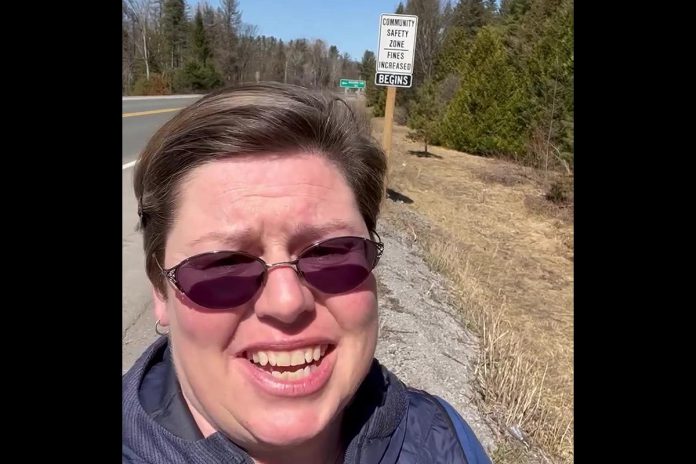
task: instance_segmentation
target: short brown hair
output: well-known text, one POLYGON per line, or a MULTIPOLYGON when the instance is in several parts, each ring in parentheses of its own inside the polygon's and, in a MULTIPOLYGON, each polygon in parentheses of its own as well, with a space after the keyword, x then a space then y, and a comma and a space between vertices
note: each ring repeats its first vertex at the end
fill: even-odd
POLYGON ((195 168, 205 163, 241 154, 272 152, 280 153, 301 151, 315 153, 326 157, 340 169, 355 195, 360 211, 369 230, 374 232, 385 187, 386 156, 370 134, 369 121, 338 96, 281 83, 259 83, 226 88, 207 95, 178 113, 154 134, 141 154, 135 166, 134 187, 140 218, 139 228, 143 233, 147 275, 156 288, 165 296, 165 283, 154 257, 163 263, 166 238, 173 224, 180 184, 185 176, 195 168))

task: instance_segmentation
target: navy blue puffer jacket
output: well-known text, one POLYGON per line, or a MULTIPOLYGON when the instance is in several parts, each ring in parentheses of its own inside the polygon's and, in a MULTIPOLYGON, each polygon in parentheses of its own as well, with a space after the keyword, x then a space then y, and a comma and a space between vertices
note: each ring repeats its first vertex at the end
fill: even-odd
MULTIPOLYGON (((346 409, 343 426, 345 449, 344 464, 391 464, 442 463, 489 464, 490 460, 472 430, 450 405, 443 400, 424 392, 408 388, 375 360, 350 406, 346 409)), ((123 378, 123 463, 177 464, 254 463, 248 454, 219 432, 204 438, 198 430, 185 404, 174 372, 166 337, 162 337, 147 350, 123 378)))

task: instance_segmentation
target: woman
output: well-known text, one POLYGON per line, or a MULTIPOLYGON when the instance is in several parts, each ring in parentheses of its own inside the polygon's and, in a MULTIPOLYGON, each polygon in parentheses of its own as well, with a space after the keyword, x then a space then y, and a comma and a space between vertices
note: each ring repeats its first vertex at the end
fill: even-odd
POLYGON ((284 84, 255 84, 212 93, 180 112, 154 135, 136 163, 134 183, 144 241, 147 274, 152 284, 157 331, 164 335, 148 349, 123 378, 123 461, 131 463, 221 463, 225 462, 300 463, 490 462, 474 434, 449 404, 426 393, 409 389, 373 359, 378 331, 376 280, 372 272, 384 249, 375 228, 384 186, 387 159, 369 135, 369 130, 340 99, 284 84))

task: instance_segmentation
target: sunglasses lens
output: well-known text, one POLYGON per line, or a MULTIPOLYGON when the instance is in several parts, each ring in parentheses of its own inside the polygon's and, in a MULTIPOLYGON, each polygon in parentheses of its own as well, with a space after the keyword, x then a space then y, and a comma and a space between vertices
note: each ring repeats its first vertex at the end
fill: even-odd
POLYGON ((221 252, 202 255, 193 258, 180 266, 176 274, 176 278, 183 293, 193 302, 203 307, 211 309, 227 309, 241 305, 252 299, 263 283, 265 268, 261 262, 251 256, 234 252, 221 252))
POLYGON ((346 292, 355 288, 365 281, 377 262, 377 245, 371 241, 355 237, 340 237, 322 242, 306 250, 299 259, 298 268, 302 273, 306 281, 315 288, 325 293, 336 294, 346 292))

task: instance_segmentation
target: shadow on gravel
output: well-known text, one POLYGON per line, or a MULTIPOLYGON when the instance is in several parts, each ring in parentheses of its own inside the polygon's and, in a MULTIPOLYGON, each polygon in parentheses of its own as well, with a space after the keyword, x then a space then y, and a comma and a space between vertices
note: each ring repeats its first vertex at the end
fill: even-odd
POLYGON ((404 195, 389 188, 387 188, 387 197, 391 200, 395 202, 400 202, 409 204, 414 203, 412 199, 404 195))
POLYGON ((442 159, 442 156, 432 153, 423 151, 409 150, 408 153, 412 155, 414 155, 420 158, 433 158, 442 159))

